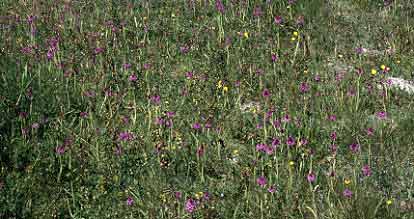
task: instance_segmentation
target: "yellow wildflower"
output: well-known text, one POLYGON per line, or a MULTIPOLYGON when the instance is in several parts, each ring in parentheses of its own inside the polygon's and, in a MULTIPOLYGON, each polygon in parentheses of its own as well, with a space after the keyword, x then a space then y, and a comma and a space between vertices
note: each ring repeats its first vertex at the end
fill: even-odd
POLYGON ((377 74, 377 70, 375 69, 371 69, 371 73, 372 75, 376 75, 377 74))
POLYGON ((224 86, 223 89, 224 92, 227 92, 228 91, 228 87, 226 86, 224 86))
POLYGON ((296 163, 294 161, 290 161, 289 164, 289 166, 292 166, 296 163))
POLYGON ((385 70, 386 66, 384 64, 379 67, 383 70, 385 70))
POLYGON ((291 37, 291 41, 295 41, 297 39, 295 37, 291 37))
POLYGON ((203 192, 199 192, 195 194, 196 199, 200 199, 203 195, 203 192))
POLYGON ((351 182, 351 180, 347 179, 344 180, 345 185, 349 185, 351 182))
POLYGON ((222 81, 220 79, 217 84, 217 88, 222 88, 222 81))
POLYGON ((388 205, 390 205, 394 202, 390 199, 386 201, 387 206, 388 205))
POLYGON ((249 33, 248 32, 244 32, 244 34, 243 34, 245 38, 249 38, 249 33))
POLYGON ((160 199, 164 202, 168 201, 167 200, 166 197, 167 196, 163 193, 160 194, 160 199))
POLYGON ((293 34, 296 38, 298 36, 298 32, 296 31, 294 31, 293 34))

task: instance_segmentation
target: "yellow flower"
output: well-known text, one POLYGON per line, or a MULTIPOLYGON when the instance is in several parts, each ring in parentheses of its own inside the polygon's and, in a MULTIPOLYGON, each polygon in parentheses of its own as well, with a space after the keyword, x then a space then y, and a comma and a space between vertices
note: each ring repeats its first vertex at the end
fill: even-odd
POLYGON ((199 192, 195 194, 196 199, 200 199, 203 195, 203 192, 199 192))
POLYGON ((236 148, 234 151, 233 149, 233 155, 237 156, 239 152, 236 148))
POLYGON ((175 14, 173 13, 172 12, 171 17, 175 17, 175 14))
POLYGON ((243 34, 245 38, 249 38, 249 33, 248 32, 244 32, 244 34, 243 34))
POLYGON ((296 163, 294 161, 290 161, 289 164, 289 166, 292 166, 296 163))
POLYGON ((351 180, 347 179, 344 180, 345 185, 349 185, 351 182, 351 180))
POLYGON ((222 81, 220 79, 217 84, 217 88, 221 88, 222 86, 222 81))
POLYGON ((298 36, 298 32, 296 31, 294 31, 293 34, 296 38, 298 36))
POLYGON ((383 70, 385 70, 386 66, 384 64, 379 67, 383 70))
POLYGON ((390 205, 394 202, 390 199, 386 201, 387 206, 388 205, 390 205))
POLYGON ((295 37, 291 37, 291 41, 295 41, 297 39, 295 37))
POLYGON ((226 86, 224 86, 223 89, 224 92, 227 92, 228 91, 228 87, 226 86))
POLYGON ((163 193, 160 194, 160 199, 164 202, 168 201, 166 199, 166 195, 163 193))
POLYGON ((402 61, 398 60, 396 62, 397 64, 401 64, 399 63, 402 61))
POLYGON ((372 75, 376 75, 377 74, 377 70, 375 69, 371 69, 371 73, 372 75))
POLYGON ((307 74, 308 72, 307 68, 305 71, 304 69, 304 73, 307 74))

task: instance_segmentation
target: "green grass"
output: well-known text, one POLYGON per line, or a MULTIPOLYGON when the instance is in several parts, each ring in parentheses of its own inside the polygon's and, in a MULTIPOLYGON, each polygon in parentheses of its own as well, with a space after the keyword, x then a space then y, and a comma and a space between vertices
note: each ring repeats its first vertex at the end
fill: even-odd
POLYGON ((386 7, 383 1, 299 0, 290 5, 285 1, 223 1, 225 12, 219 13, 214 0, 174 1, 22 1, 2 0, 0 4, 0 164, 0 218, 293 218, 341 219, 372 218, 414 218, 414 173, 413 96, 401 90, 377 88, 379 82, 389 76, 412 80, 414 76, 414 6, 410 1, 394 0, 386 7), (261 7, 262 16, 254 17, 255 7, 261 7), (275 16, 283 17, 282 26, 274 23, 275 16), (359 144, 359 150, 352 152, 350 144, 359 144), (362 55, 355 52, 358 46, 366 49, 362 55), (382 71, 380 65, 390 67, 389 73, 382 71), (307 177, 311 172, 316 178, 310 183, 307 177), (347 198, 343 193, 347 188, 353 194, 347 198), (257 181, 262 175, 266 180, 262 186, 257 181), (379 112, 386 112, 386 118, 380 119, 379 112), (36 16, 32 23, 27 22, 30 15, 36 16), (370 174, 361 170, 367 165, 370 169, 370 174), (271 149, 276 138, 280 144, 271 149), (191 199, 196 205, 190 210, 191 199), (378 70, 376 75, 371 74, 372 69, 378 70), (272 62, 272 54, 279 56, 272 62), (289 147, 289 136, 294 139, 289 147), (364 70, 360 76, 357 69, 364 70), (298 23, 303 15, 303 24, 298 23))

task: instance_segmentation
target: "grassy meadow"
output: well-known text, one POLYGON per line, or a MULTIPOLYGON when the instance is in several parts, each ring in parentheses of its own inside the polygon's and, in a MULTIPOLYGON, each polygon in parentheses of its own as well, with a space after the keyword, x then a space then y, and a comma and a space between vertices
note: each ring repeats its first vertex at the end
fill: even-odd
POLYGON ((414 1, 407 0, 97 0, 0 0, 0 218, 60 218, 225 219, 298 219, 413 219, 414 212, 414 1), (406 81, 405 88, 398 88, 393 77, 406 81))

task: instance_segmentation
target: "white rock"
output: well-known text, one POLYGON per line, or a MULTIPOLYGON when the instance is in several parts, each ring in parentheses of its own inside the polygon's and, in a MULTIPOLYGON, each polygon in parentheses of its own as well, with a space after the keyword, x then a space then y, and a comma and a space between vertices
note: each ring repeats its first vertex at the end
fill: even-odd
POLYGON ((400 78, 394 77, 388 77, 385 83, 383 84, 387 87, 393 88, 397 88, 406 92, 410 94, 414 94, 414 82, 400 78))
POLYGON ((250 112, 254 109, 257 109, 259 105, 259 103, 257 102, 248 102, 246 103, 245 103, 240 106, 240 110, 244 113, 250 112))

